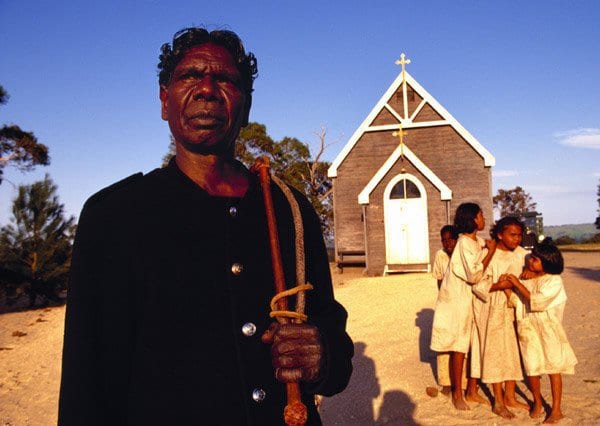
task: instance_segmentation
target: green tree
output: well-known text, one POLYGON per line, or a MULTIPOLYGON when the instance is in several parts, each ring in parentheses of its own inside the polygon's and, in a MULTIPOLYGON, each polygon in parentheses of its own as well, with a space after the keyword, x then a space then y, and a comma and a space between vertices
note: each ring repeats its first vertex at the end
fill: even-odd
POLYGON ((537 204, 533 200, 530 194, 525 191, 522 187, 516 186, 515 188, 506 190, 504 189, 498 189, 497 195, 493 197, 493 205, 499 212, 501 216, 520 214, 527 212, 532 212, 536 210, 537 204))
POLYGON ((170 139, 170 141, 168 149, 168 151, 163 157, 161 167, 166 167, 171 159, 175 156, 175 142, 173 137, 171 134, 170 139))
POLYGON ((0 85, 0 105, 2 105, 6 104, 9 98, 9 95, 3 87, 3 86, 0 85))
POLYGON ((13 201, 11 224, 4 226, 0 229, 0 262, 8 279, 3 280, 4 290, 24 289, 30 295, 30 305, 34 305, 38 295, 47 299, 56 297, 59 290, 66 289, 75 227, 75 217, 65 217, 63 205, 59 203, 56 186, 46 174, 45 180, 18 187, 18 194, 13 201))
MULTIPOLYGON (((325 238, 331 240, 333 229, 333 211, 331 197, 332 184, 326 173, 331 163, 320 160, 326 149, 326 130, 324 126, 315 134, 319 140, 319 147, 316 155, 312 156, 308 145, 295 138, 285 137, 280 141, 275 141, 269 136, 265 125, 251 121, 246 127, 242 128, 236 141, 235 150, 235 157, 250 168, 259 156, 265 156, 269 158, 272 171, 285 182, 307 195, 320 218, 325 238)), ((175 145, 172 137, 169 146, 169 151, 163 158, 163 168, 175 154, 175 145)))
MULTIPOLYGON (((0 126, 0 184, 2 183, 3 169, 10 164, 22 171, 30 171, 37 165, 48 165, 50 161, 47 147, 43 144, 39 143, 33 133, 22 130, 19 126, 13 124, 0 126)), ((6 104, 8 100, 9 96, 5 89, 0 84, 0 104, 6 104)))
POLYGON ((321 160, 326 148, 326 129, 323 125, 320 130, 314 134, 319 138, 319 147, 317 152, 313 157, 307 144, 302 142, 296 138, 285 137, 280 141, 274 141, 268 134, 265 125, 251 121, 248 126, 242 129, 236 142, 236 158, 249 167, 261 156, 266 156, 270 159, 271 168, 275 174, 288 184, 294 187, 307 196, 321 220, 322 230, 326 239, 331 240, 333 233, 333 208, 331 198, 332 184, 326 173, 331 163, 321 160))

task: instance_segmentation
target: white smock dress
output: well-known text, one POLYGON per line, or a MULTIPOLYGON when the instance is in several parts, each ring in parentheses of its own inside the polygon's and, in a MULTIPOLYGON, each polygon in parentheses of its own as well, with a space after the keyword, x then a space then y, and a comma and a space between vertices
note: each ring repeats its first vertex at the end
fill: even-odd
POLYGON ((473 308, 476 330, 473 334, 474 339, 478 339, 477 344, 473 343, 471 362, 472 377, 480 377, 484 383, 498 383, 510 380, 523 380, 519 349, 515 327, 515 317, 514 308, 508 305, 507 297, 503 291, 490 291, 491 286, 499 281, 500 275, 509 273, 517 276, 521 274, 528 251, 519 246, 515 250, 511 251, 497 249, 494 254, 484 274, 484 278, 472 287, 475 296, 473 300, 473 308), (479 349, 479 353, 474 353, 476 345, 479 349))
POLYGON ((431 349, 438 352, 456 352, 467 353, 469 350, 473 325, 473 319, 472 302, 473 296, 471 285, 480 281, 483 276, 484 268, 482 261, 486 254, 485 241, 477 236, 475 240, 461 233, 451 257, 449 266, 444 275, 436 303, 432 328, 431 349))
POLYGON ((527 376, 538 376, 544 374, 574 374, 574 366, 578 363, 562 325, 562 321, 567 298, 562 279, 560 275, 546 274, 523 282, 532 295, 529 302, 518 296, 513 291, 510 301, 516 310, 518 339, 527 376))

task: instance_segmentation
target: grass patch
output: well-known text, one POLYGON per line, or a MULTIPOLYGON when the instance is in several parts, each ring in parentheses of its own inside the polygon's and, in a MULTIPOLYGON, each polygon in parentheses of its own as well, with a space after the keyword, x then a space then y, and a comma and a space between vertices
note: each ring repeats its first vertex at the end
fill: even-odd
POLYGON ((568 252, 593 252, 600 251, 600 243, 583 243, 585 244, 580 244, 562 245, 558 246, 561 251, 568 252))

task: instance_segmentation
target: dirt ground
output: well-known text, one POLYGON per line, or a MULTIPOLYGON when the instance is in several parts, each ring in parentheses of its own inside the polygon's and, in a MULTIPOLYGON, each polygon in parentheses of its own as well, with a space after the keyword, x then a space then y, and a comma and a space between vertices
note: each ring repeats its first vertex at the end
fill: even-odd
MULTIPOLYGON (((467 412, 459 412, 453 409, 448 398, 441 395, 435 398, 426 395, 424 388, 435 385, 435 354, 428 349, 437 288, 430 274, 403 274, 372 278, 363 277, 361 268, 345 268, 343 273, 333 270, 336 297, 349 311, 348 330, 355 343, 354 372, 348 389, 341 394, 323 400, 321 411, 324 425, 415 424, 431 425, 494 424, 535 424, 524 411, 517 412, 517 419, 510 422, 493 415, 488 407, 478 406, 467 412)), ((29 311, 0 314, 0 426, 56 424, 56 420, 64 314, 64 306, 29 311)), ((574 376, 563 376, 563 411, 566 417, 561 424, 600 424, 600 283, 600 252, 586 253, 565 253, 566 268, 563 275, 568 296, 564 325, 579 362, 574 376)), ((544 377, 542 390, 546 399, 550 397, 547 381, 544 377)), ((529 394, 524 385, 518 384, 523 396, 528 398, 529 394)))

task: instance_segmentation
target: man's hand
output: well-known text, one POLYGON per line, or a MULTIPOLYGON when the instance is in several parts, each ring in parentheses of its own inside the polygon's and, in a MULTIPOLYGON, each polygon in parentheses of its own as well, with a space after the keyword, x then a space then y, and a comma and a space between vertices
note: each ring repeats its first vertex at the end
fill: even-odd
POLYGON ((272 362, 277 380, 285 383, 290 382, 316 382, 320 377, 323 354, 323 347, 318 329, 314 326, 306 324, 286 324, 272 323, 268 330, 264 332, 261 338, 263 343, 272 344, 271 350, 272 362))

